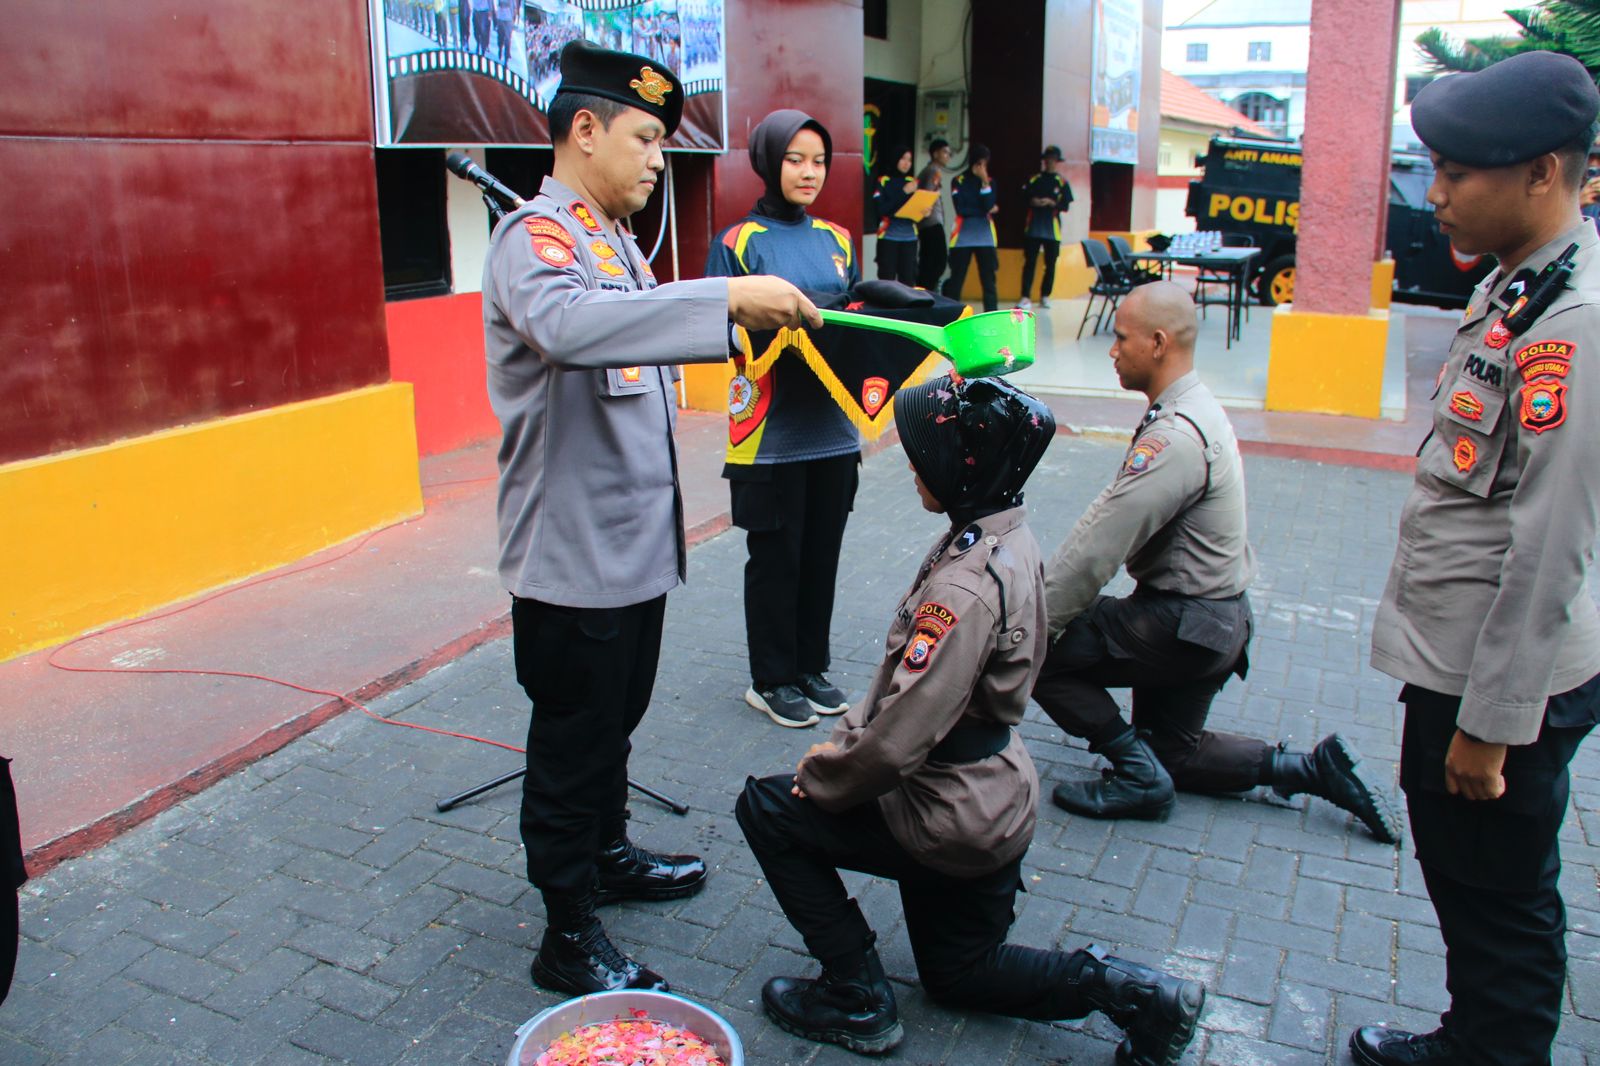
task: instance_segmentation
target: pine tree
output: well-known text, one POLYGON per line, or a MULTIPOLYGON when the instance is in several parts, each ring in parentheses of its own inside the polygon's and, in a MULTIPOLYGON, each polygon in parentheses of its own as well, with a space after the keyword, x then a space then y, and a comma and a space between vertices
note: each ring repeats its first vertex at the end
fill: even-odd
POLYGON ((1431 70, 1442 73, 1476 71, 1509 56, 1532 50, 1550 50, 1574 56, 1584 63, 1593 75, 1600 74, 1600 0, 1548 0, 1536 8, 1507 10, 1505 14, 1519 26, 1519 34, 1472 39, 1459 42, 1432 26, 1414 40, 1431 70))

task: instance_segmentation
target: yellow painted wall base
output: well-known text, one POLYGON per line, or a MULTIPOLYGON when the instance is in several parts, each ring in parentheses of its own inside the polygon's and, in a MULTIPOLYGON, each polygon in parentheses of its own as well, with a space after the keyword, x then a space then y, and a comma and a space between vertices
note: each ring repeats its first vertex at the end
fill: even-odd
POLYGON ((719 363, 707 363, 689 364, 683 366, 684 405, 687 409, 709 412, 726 412, 728 408, 728 390, 733 374, 733 362, 729 360, 719 363))
POLYGON ((1387 311, 1375 310, 1365 316, 1296 312, 1291 304, 1275 307, 1272 323, 1266 398, 1266 410, 1322 413, 1380 418, 1383 375, 1389 324, 1387 311))
POLYGON ((49 457, 0 466, 0 590, 0 661, 287 563, 358 534, 422 513, 411 385, 392 383, 49 457))
MULTIPOLYGON (((1081 247, 1074 241, 1064 242, 1058 259, 1054 286, 1050 298, 1065 300, 1086 294, 1094 279, 1093 270, 1086 265, 1081 247)), ((1022 250, 1018 248, 999 248, 996 285, 998 300, 1005 302, 1015 302, 1021 295, 1022 250)), ((962 299, 978 303, 982 298, 981 282, 975 264, 969 266, 963 286, 962 299)), ((1035 285, 1042 285, 1042 263, 1035 261, 1035 285)))
POLYGON ((1391 307, 1394 278, 1395 264, 1393 258, 1384 258, 1374 263, 1371 284, 1371 307, 1376 310, 1387 310, 1391 307))

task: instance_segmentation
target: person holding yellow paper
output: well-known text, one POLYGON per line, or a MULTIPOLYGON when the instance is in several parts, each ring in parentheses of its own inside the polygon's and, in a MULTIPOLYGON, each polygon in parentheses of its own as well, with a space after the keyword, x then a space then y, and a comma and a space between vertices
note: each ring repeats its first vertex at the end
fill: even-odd
POLYGON ((916 225, 917 219, 899 214, 917 191, 917 181, 912 172, 913 159, 911 150, 906 148, 886 158, 885 171, 878 177, 873 194, 873 203, 881 219, 876 250, 877 278, 884 280, 896 280, 908 286, 914 286, 917 278, 918 235, 916 225))

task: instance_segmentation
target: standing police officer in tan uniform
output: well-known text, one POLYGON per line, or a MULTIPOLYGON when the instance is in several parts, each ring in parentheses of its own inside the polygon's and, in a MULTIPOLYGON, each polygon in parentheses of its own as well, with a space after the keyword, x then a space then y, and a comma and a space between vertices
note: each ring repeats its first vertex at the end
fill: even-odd
POLYGON ((654 683, 666 594, 685 577, 686 551, 674 440, 676 363, 723 361, 730 351, 729 318, 754 330, 821 324, 815 307, 790 283, 766 276, 677 282, 659 287, 632 237, 619 223, 644 205, 664 167, 661 146, 682 115, 682 85, 655 61, 576 42, 562 53, 562 84, 548 112, 556 164, 537 197, 499 223, 492 237, 483 286, 489 396, 503 429, 498 506, 501 580, 511 595, 517 677, 532 701, 521 824, 530 879, 543 894, 549 922, 531 971, 537 984, 572 995, 625 987, 666 987, 660 977, 617 952, 595 915, 595 905, 621 899, 672 899, 699 891, 707 872, 699 857, 657 855, 633 845, 625 832, 628 738, 646 710, 654 683))
POLYGON ((1171 282, 1158 282, 1136 288, 1117 309, 1111 353, 1122 386, 1144 392, 1150 400, 1116 478, 1091 505, 1046 568, 1051 648, 1033 696, 1063 731, 1083 738, 1113 765, 1100 780, 1062 782, 1052 793, 1057 806, 1090 817, 1166 818, 1174 803, 1174 788, 1206 793, 1241 792, 1266 784, 1285 797, 1305 791, 1355 814, 1380 841, 1395 842, 1398 834, 1387 796, 1355 773, 1356 756, 1336 733, 1307 753, 1291 753, 1255 738, 1210 731, 1204 728, 1212 700, 1231 672, 1244 676, 1252 618, 1246 591, 1256 567, 1247 536, 1244 478, 1236 437, 1222 408, 1192 369, 1196 311, 1188 294, 1171 282), (1120 599, 1099 594, 1123 564, 1138 584, 1133 594, 1120 599), (1133 723, 1125 721, 1108 687, 1132 688, 1133 723))
POLYGON ((1600 108, 1600 92, 1580 62, 1551 52, 1529 52, 1474 73, 1453 75, 1427 85, 1412 103, 1413 128, 1434 155, 1435 175, 1428 197, 1443 231, 1461 254, 1494 254, 1501 268, 1475 291, 1435 388, 1432 431, 1420 450, 1414 486, 1401 514, 1398 549, 1375 624, 1372 665, 1405 683, 1399 697, 1406 706, 1401 771, 1417 855, 1446 947, 1446 984, 1452 1001, 1437 1031, 1417 1035, 1380 1027, 1359 1028, 1351 1037, 1352 1055, 1363 1066, 1546 1066, 1561 1015, 1566 954, 1558 835, 1569 801, 1568 764, 1600 712, 1600 618, 1586 582, 1600 518, 1600 372, 1589 368, 1600 355, 1600 237, 1579 211, 1579 194, 1600 108))

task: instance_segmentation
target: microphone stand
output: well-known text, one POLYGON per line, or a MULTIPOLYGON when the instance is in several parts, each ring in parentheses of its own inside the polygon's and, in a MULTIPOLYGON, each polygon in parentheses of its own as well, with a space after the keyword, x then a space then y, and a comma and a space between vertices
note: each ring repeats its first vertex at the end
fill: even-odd
MULTIPOLYGON (((464 166, 455 158, 457 154, 453 153, 447 165, 451 172, 480 188, 483 200, 490 213, 493 225, 497 225, 507 214, 521 206, 525 202, 484 171, 469 162, 464 166)), ((436 803, 436 811, 444 813, 477 796, 523 777, 527 769, 523 767, 506 773, 436 803)), ((660 803, 677 816, 687 815, 689 806, 661 792, 641 784, 630 777, 626 781, 630 788, 660 803)))

